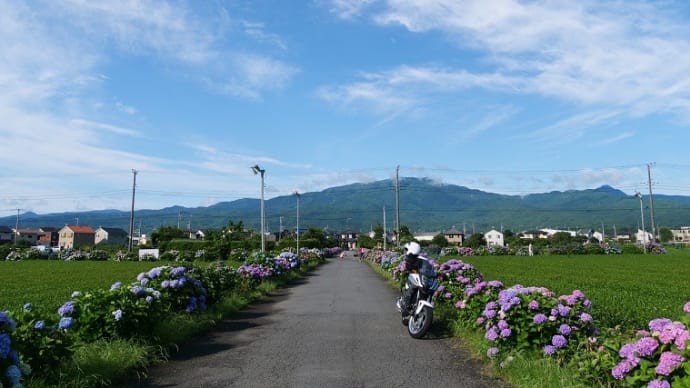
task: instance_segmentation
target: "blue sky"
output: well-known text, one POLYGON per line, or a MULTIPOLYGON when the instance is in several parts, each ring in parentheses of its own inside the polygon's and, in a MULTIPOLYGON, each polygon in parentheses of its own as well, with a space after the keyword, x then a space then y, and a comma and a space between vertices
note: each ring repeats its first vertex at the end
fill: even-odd
POLYGON ((130 209, 132 169, 138 170, 136 209, 156 209, 174 205, 199 206, 260 195, 260 181, 249 168, 257 164, 265 169, 266 198, 394 177, 397 165, 401 176, 422 176, 496 193, 521 194, 593 188, 607 183, 628 193, 647 192, 647 164, 651 162, 654 193, 690 195, 690 5, 684 1, 483 1, 432 0, 196 1, 108 1, 104 0, 24 1, 0 0, 0 205, 0 215, 16 214, 16 209, 41 213, 103 209, 130 209))

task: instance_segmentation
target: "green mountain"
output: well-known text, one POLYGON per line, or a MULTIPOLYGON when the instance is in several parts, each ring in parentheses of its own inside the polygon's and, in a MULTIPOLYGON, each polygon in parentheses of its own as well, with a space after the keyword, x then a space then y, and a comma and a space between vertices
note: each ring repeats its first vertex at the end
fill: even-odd
MULTIPOLYGON (((518 231, 540 228, 575 229, 604 229, 610 234, 616 226, 618 232, 637 228, 640 224, 640 199, 608 186, 603 186, 595 189, 560 191, 522 196, 495 194, 456 185, 442 184, 426 178, 402 178, 399 182, 399 222, 415 232, 437 232, 455 227, 468 233, 500 228, 518 231)), ((396 218, 396 193, 394 180, 382 180, 369 183, 356 183, 303 194, 299 197, 301 229, 312 226, 337 231, 347 229, 368 231, 377 224, 384 224, 384 206, 387 229, 393 230, 396 218)), ((148 233, 159 226, 175 226, 194 229, 219 228, 231 221, 240 221, 255 230, 260 230, 260 201, 256 199, 242 199, 230 202, 222 202, 206 207, 191 208, 176 206, 155 210, 135 210, 134 230, 148 233)), ((30 213, 20 215, 20 227, 61 226, 78 222, 83 225, 129 228, 130 212, 115 210, 58 213, 41 215, 30 213)), ((678 227, 690 224, 690 197, 678 196, 653 195, 656 226, 678 227)), ((282 224, 283 229, 294 229, 296 225, 297 201, 296 196, 283 196, 265 200, 266 231, 277 231, 282 224)), ((650 228, 649 198, 645 195, 643 202, 646 227, 650 228)), ((14 226, 16 217, 0 218, 0 225, 14 226)))

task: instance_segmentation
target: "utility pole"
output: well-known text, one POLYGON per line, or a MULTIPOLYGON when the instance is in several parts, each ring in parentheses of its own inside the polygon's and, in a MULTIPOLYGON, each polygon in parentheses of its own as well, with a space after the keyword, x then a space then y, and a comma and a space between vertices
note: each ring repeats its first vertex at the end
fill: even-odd
POLYGON ((14 235, 14 245, 18 244, 17 243, 18 232, 19 220, 19 214, 22 209, 16 209, 17 211, 15 228, 14 235))
POLYGON ((279 219, 279 228, 278 241, 279 243, 282 235, 283 227, 282 220, 283 222, 283 216, 280 216, 279 219))
POLYGON ((386 222, 386 208, 384 204, 383 209, 383 250, 386 251, 387 249, 387 241, 386 222))
POLYGON ((646 245, 647 244, 646 237, 646 233, 644 220, 643 203, 643 199, 642 194, 638 192, 634 195, 639 198, 640 204, 640 209, 642 226, 643 238, 643 251, 646 255, 647 252, 646 245))
POLYGON ((299 233, 300 235, 299 226, 299 209, 300 195, 298 191, 296 191, 292 194, 295 195, 297 200, 296 203, 297 203, 296 212, 297 221, 296 222, 296 242, 297 250, 296 252, 299 257, 299 233))
POLYGON ((650 219, 653 239, 656 240, 657 236, 656 232, 656 228, 654 208, 652 189, 651 176, 651 164, 647 164, 648 178, 649 195, 650 205, 650 219))
POLYGON ((129 228, 129 236, 128 251, 132 250, 133 243, 132 239, 134 222, 134 213, 135 199, 136 177, 138 172, 134 169, 132 169, 133 176, 132 195, 131 208, 129 228))
POLYGON ((260 218, 261 230, 261 249, 262 253, 265 253, 265 234, 264 229, 265 225, 264 206, 264 179, 265 169, 261 169, 258 165, 254 165, 256 166, 250 167, 255 175, 260 174, 261 178, 261 204, 260 208, 261 214, 260 213, 261 220, 260 218))
POLYGON ((396 210, 396 239, 397 247, 400 248, 400 221, 399 198, 399 164, 396 168, 395 192, 396 210))

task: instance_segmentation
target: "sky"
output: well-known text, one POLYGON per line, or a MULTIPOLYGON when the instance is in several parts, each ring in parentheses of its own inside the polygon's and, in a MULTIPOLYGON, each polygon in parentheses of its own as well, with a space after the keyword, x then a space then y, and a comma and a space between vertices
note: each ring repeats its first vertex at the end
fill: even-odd
POLYGON ((247 1, 62 0, 0 2, 0 217, 28 211, 39 213, 109 209, 130 210, 136 170, 136 209, 158 209, 175 205, 192 207, 261 196, 261 178, 250 170, 255 164, 264 170, 265 199, 359 182, 414 176, 496 193, 515 195, 592 188, 607 184, 629 193, 649 193, 649 176, 654 193, 690 196, 690 3, 682 1, 359 0, 247 1))

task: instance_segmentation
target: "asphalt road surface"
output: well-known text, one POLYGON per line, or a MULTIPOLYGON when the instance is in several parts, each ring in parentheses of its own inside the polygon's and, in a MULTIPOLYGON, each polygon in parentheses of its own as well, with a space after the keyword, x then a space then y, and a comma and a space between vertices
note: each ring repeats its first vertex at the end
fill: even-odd
POLYGON ((155 387, 451 387, 498 387, 500 382, 481 375, 482 364, 470 358, 469 353, 461 347, 458 340, 432 333, 426 339, 416 340, 410 337, 393 305, 398 292, 393 289, 364 263, 354 259, 351 254, 344 259, 334 258, 302 278, 249 306, 239 314, 219 324, 217 328, 183 346, 180 352, 165 364, 151 369, 147 378, 130 383, 126 386, 155 387))

